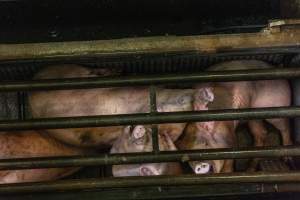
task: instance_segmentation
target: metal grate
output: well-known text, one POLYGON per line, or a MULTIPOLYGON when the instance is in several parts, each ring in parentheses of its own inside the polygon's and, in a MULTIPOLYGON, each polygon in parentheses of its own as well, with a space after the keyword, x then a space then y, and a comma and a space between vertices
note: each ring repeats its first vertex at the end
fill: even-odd
MULTIPOLYGON (((192 83, 198 82, 283 79, 294 79, 300 77, 300 69, 279 67, 271 70, 256 70, 221 72, 201 72, 205 67, 218 62, 237 59, 256 59, 266 61, 275 65, 288 63, 294 56, 300 52, 297 47, 282 47, 272 48, 259 48, 203 55, 198 53, 164 54, 127 57, 102 58, 83 60, 70 59, 69 62, 76 63, 83 63, 91 67, 112 67, 121 68, 126 76, 121 77, 68 79, 35 81, 29 80, 35 72, 41 68, 44 63, 49 64, 53 61, 47 59, 34 62, 25 62, 9 60, 1 64, 0 70, 3 80, 0 86, 0 92, 18 92, 18 98, 20 103, 18 119, 13 118, 0 121, 0 130, 52 129, 59 128, 104 126, 134 124, 152 124, 174 122, 208 121, 242 119, 272 118, 285 117, 289 118, 300 117, 300 107, 296 106, 276 108, 265 108, 230 110, 220 110, 197 112, 156 113, 155 86, 163 84, 176 84, 180 82, 192 83), (139 114, 102 116, 53 118, 43 119, 29 119, 26 113, 26 91, 36 90, 71 89, 105 87, 136 86, 138 85, 149 85, 151 89, 150 97, 151 112, 139 114), (144 74, 139 76, 135 74, 144 74)), ((275 192, 299 192, 300 173, 298 170, 285 172, 280 171, 203 175, 190 175, 154 177, 108 178, 95 179, 94 176, 102 176, 106 173, 104 168, 98 169, 83 179, 79 174, 75 179, 49 182, 0 185, 0 194, 26 194, 33 192, 47 194, 60 191, 81 191, 86 196, 86 190, 93 190, 93 198, 103 195, 109 199, 113 198, 111 193, 119 193, 116 198, 122 198, 120 194, 125 194, 126 198, 143 199, 151 199, 149 193, 159 191, 152 198, 193 197, 241 194, 251 194, 275 192), (149 188, 148 196, 142 188, 149 188), (215 183, 214 192, 210 189, 215 183), (165 194, 167 190, 171 195, 165 194)), ((227 149, 197 150, 190 151, 160 152, 158 148, 157 126, 153 126, 153 152, 149 153, 117 154, 113 155, 107 154, 84 156, 36 158, 8 159, 0 159, 0 170, 11 169, 23 169, 80 166, 94 166, 149 162, 163 162, 180 161, 185 163, 192 160, 239 159, 262 157, 267 158, 275 158, 289 156, 300 156, 300 146, 227 149)), ((70 193, 59 196, 70 198, 75 195, 70 193)), ((53 62, 67 62, 67 61, 58 59, 53 62)))
MULTIPOLYGON (((238 119, 270 118, 285 117, 293 117, 300 116, 300 107, 290 107, 288 108, 274 108, 230 110, 176 113, 157 113, 110 116, 79 117, 23 120, 9 120, 0 122, 0 130, 12 130, 62 128, 73 127, 100 126, 105 126, 125 124, 147 124, 172 122, 193 121, 227 120, 238 119)), ((30 158, 7 160, 0 160, 0 165, 1 169, 20 169, 48 167, 85 166, 149 162, 183 161, 187 162, 191 160, 223 159, 234 158, 269 157, 296 156, 300 156, 300 149, 298 146, 290 147, 255 148, 238 150, 236 149, 222 149, 205 151, 201 150, 193 151, 163 152, 158 152, 157 143, 153 142, 155 153, 149 153, 91 156, 80 157, 46 158, 40 159, 34 158, 30 158)), ((288 181, 298 182, 299 172, 277 173, 269 173, 212 175, 204 176, 186 175, 175 177, 163 177, 107 179, 99 180, 90 179, 78 181, 74 180, 49 183, 18 184, 14 185, 4 185, 0 186, 0 193, 38 192, 42 192, 61 190, 98 189, 116 187, 128 187, 141 186, 141 180, 143 180, 143 186, 166 185, 164 186, 219 183, 259 182, 264 183, 288 181)), ((143 84, 152 84, 156 82, 151 79, 144 77, 132 79, 128 78, 98 78, 94 80, 90 79, 83 81, 72 79, 71 81, 65 80, 51 80, 45 83, 39 81, 7 83, 3 83, 0 87, 0 91, 9 91, 35 89, 72 89, 87 87, 112 87, 143 84), (88 81, 96 81, 92 85, 88 81)), ((238 71, 232 71, 229 75, 223 72, 219 72, 181 75, 156 76, 157 80, 159 84, 172 83, 179 80, 196 81, 230 81, 287 78, 295 78, 300 76, 300 69, 296 68, 280 68, 282 69, 262 70, 250 70, 246 72, 238 71)), ((152 112, 155 107, 155 98, 154 86, 151 91, 152 112)))

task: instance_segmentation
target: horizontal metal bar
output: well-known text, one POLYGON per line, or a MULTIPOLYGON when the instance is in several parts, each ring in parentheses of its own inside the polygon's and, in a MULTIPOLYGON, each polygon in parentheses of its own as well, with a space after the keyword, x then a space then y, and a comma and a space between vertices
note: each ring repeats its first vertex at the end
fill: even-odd
POLYGON ((23 120, 12 120, 0 121, 0 131, 17 130, 46 129, 71 128, 89 127, 110 126, 128 125, 149 124, 177 123, 188 122, 215 121, 238 120, 283 118, 300 117, 300 106, 294 106, 292 107, 261 108, 241 109, 231 109, 221 110, 199 111, 181 112, 161 113, 155 113, 133 114, 111 115, 94 116, 74 117, 46 118, 23 120))
MULTIPOLYGON (((173 199, 181 199, 205 197, 214 197, 213 200, 217 197, 244 195, 253 195, 263 194, 276 193, 276 198, 280 193, 293 192, 300 192, 300 184, 294 183, 259 184, 255 183, 247 183, 243 184, 239 184, 219 184, 216 188, 216 185, 212 184, 189 186, 182 186, 178 187, 174 186, 170 187, 143 187, 125 188, 121 188, 102 190, 97 190, 60 192, 27 194, 5 195, 5 200, 16 200, 16 196, 23 200, 54 200, 52 199, 59 200, 83 199, 96 200, 102 199, 109 200, 123 200, 127 199, 129 200, 136 199, 134 200, 173 199)), ((265 197, 264 196, 263 200, 270 199, 265 197)), ((236 198, 236 200, 241 200, 241 198, 236 198)), ((230 200, 234 200, 231 197, 230 200)), ((284 199, 286 200, 286 195, 284 199)), ((253 199, 253 196, 250 197, 253 199)))
POLYGON ((31 60, 35 61, 47 59, 61 59, 68 60, 76 58, 85 58, 116 57, 132 55, 136 56, 144 54, 159 54, 185 52, 194 52, 200 54, 206 54, 220 52, 237 51, 243 48, 270 48, 295 46, 299 44, 300 41, 299 30, 297 26, 292 26, 287 29, 282 29, 279 31, 273 31, 270 28, 265 31, 257 33, 233 34, 228 34, 208 36, 203 35, 193 36, 173 36, 137 38, 129 38, 110 40, 61 42, 41 43, 13 44, 0 44, 0 62, 5 61, 27 60, 31 60))
POLYGON ((300 77, 300 68, 275 68, 273 69, 240 70, 212 72, 205 72, 189 74, 182 74, 147 76, 133 76, 125 77, 103 78, 93 78, 95 77, 87 78, 57 79, 58 80, 36 80, 17 82, 2 82, 0 86, 0 92, 17 91, 47 90, 76 89, 98 88, 107 87, 119 87, 136 86, 168 84, 188 83, 209 82, 217 82, 240 81, 246 81, 278 79, 291 79, 300 77))
POLYGON ((62 167, 81 166, 85 167, 86 166, 112 165, 121 164, 150 163, 173 162, 186 162, 196 160, 212 160, 227 159, 260 158, 285 157, 288 156, 300 156, 300 146, 294 146, 284 147, 257 147, 253 148, 231 149, 213 149, 199 150, 179 151, 142 153, 118 154, 106 154, 90 156, 53 157, 35 158, 2 159, 0 159, 0 170, 19 169, 48 168, 56 167, 58 168, 62 167))
POLYGON ((294 172, 272 173, 267 172, 249 173, 216 174, 206 175, 191 175, 169 176, 127 177, 113 178, 69 180, 39 183, 32 183, 12 184, 0 185, 0 194, 15 193, 50 192, 77 190, 86 190, 112 188, 125 188, 136 187, 159 186, 176 186, 199 185, 207 184, 250 183, 278 183, 287 182, 300 184, 300 174, 299 170, 294 172))

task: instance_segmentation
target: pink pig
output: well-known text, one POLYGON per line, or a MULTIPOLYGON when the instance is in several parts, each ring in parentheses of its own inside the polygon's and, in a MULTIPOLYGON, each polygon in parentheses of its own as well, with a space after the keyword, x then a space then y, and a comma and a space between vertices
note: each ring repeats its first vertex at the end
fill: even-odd
MULTIPOLYGON (((200 84, 196 87, 201 91, 195 94, 194 110, 229 109, 250 108, 279 107, 290 106, 291 102, 291 91, 288 81, 284 80, 263 80, 259 81, 252 81, 230 82, 214 83, 200 84)), ((221 121, 199 122, 188 125, 187 132, 178 144, 180 149, 199 149, 222 148, 228 148, 236 146, 235 130, 239 122, 236 120, 234 121, 221 121)), ((273 67, 264 62, 255 60, 240 60, 234 61, 226 62, 209 67, 207 71, 225 71, 234 70, 263 69, 273 67)), ((216 173, 233 171, 233 162, 229 160, 218 160, 216 161, 201 161, 191 162, 192 167, 196 173, 205 173, 212 171, 216 173)), ((254 146, 264 146, 267 133, 263 120, 248 120, 249 128, 254 138, 254 146)), ((290 128, 288 119, 265 119, 280 131, 283 145, 291 145, 290 128)), ((256 158, 248 170, 252 171, 255 170, 258 160, 256 158)))

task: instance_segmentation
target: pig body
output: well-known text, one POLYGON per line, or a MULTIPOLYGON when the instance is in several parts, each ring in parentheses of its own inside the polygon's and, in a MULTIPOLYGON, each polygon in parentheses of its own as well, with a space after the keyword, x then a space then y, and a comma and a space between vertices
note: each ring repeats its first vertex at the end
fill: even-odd
MULTIPOLYGON (((110 151, 112 154, 119 153, 129 153, 148 152, 152 152, 152 138, 151 134, 152 132, 149 127, 145 126, 137 125, 132 130, 130 126, 125 128, 123 133, 116 141, 110 151)), ((181 167, 179 163, 145 163, 141 164, 115 165, 112 168, 113 176, 117 177, 128 176, 139 176, 162 175, 177 175, 181 173, 181 167)), ((168 134, 159 134, 159 147, 161 151, 173 151, 177 150, 171 139, 168 134)))
MULTIPOLYGON (((285 106, 289 106, 291 103, 291 93, 289 85, 286 80, 263 80, 261 81, 249 81, 233 82, 215 83, 201 84, 196 87, 201 91, 195 97, 194 106, 195 110, 234 109, 245 108, 280 107, 285 106)), ((200 149, 232 147, 236 144, 235 137, 235 130, 239 122, 239 121, 220 122, 212 121, 210 122, 199 122, 189 126, 194 126, 194 128, 187 128, 192 136, 194 134, 197 139, 201 138, 202 142, 196 142, 192 143, 188 142, 187 137, 183 137, 179 147, 182 149, 200 149), (211 144, 211 140, 214 140, 214 145, 211 144), (219 139, 221 138, 228 138, 226 139, 219 139)), ((261 61, 251 60, 242 60, 240 61, 225 62, 211 67, 207 71, 247 70, 250 69, 271 68, 271 66, 261 61)), ((254 146, 263 146, 267 135, 267 131, 262 120, 250 120, 248 124, 251 132, 254 137, 254 146)), ((291 145, 292 143, 290 136, 289 122, 288 119, 265 119, 275 126, 281 133, 283 145, 291 145)), ((214 161, 214 172, 229 171, 233 170, 232 161, 214 161)), ((193 162, 192 166, 196 173, 197 173, 195 169, 202 172, 208 170, 199 170, 193 162)), ((254 170, 256 166, 257 160, 252 165, 250 170, 254 170)), ((196 162, 196 165, 201 166, 203 162, 196 162)))
MULTIPOLYGON (((49 91, 41 92, 34 92, 29 95, 29 102, 33 118, 54 117, 70 117, 79 116, 102 115, 124 114, 145 113, 150 111, 149 104, 149 87, 129 87, 127 88, 106 88, 70 90, 49 91)), ((66 143, 78 146, 89 147, 111 147, 116 138, 121 135, 124 126, 116 126, 114 127, 102 127, 84 128, 60 129, 46 130, 50 135, 66 143)), ((157 89, 157 107, 159 112, 186 111, 192 110, 192 98, 195 90, 181 90, 157 89)), ((77 65, 63 65, 61 66, 55 66, 46 68, 35 76, 36 79, 49 79, 83 77, 95 77, 100 75, 95 73, 91 70, 77 65)), ((180 124, 167 124, 159 125, 159 131, 165 133, 169 134, 174 141, 180 136, 186 124, 182 123, 180 124)))
MULTIPOLYGON (((76 148, 63 145, 57 141, 47 136, 38 133, 34 131, 26 131, 22 132, 2 132, 0 135, 0 158, 3 159, 21 158, 36 157, 67 156, 76 155, 82 155, 84 152, 81 150, 76 148)), ((0 184, 9 183, 36 182, 54 180, 67 176, 77 171, 80 168, 51 168, 47 169, 36 169, 16 170, 12 170, 0 171, 0 184)))

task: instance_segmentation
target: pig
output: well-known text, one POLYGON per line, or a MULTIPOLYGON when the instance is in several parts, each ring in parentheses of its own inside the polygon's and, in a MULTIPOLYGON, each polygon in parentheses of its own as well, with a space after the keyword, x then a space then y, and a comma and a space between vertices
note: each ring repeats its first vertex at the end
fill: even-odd
MULTIPOLYGON (((36 157, 67 156, 82 155, 86 152, 81 149, 64 145, 44 134, 33 131, 24 131, 20 132, 0 132, 0 158, 3 159, 21 158, 36 157)), ((0 184, 14 183, 31 182, 36 182, 54 180, 70 175, 79 170, 80 168, 76 167, 70 168, 58 168, 36 169, 14 170, 10 170, 0 171, 0 184)))
MULTIPOLYGON (((291 93, 288 81, 284 80, 262 80, 260 81, 246 81, 234 82, 208 83, 196 85, 199 91, 195 96, 194 109, 197 110, 230 109, 249 108, 278 107, 289 106, 291 103, 291 93)), ((222 121, 198 122, 187 128, 189 136, 183 137, 179 144, 179 149, 202 149, 231 147, 235 147, 236 142, 235 131, 239 121, 235 120, 226 122, 222 121), (196 141, 189 142, 190 137, 194 137, 196 141)), ((271 68, 271 66, 263 61, 251 60, 239 60, 235 61, 226 62, 212 66, 207 71, 249 70, 247 69, 271 68)), ((215 161, 209 162, 203 161, 190 163, 196 173, 206 173, 213 167, 213 172, 218 173, 224 171, 229 172, 233 170, 232 161, 215 161), (204 169, 200 168, 204 165, 204 169)), ((265 140, 267 135, 267 131, 262 120, 251 120, 247 122, 254 139, 254 146, 264 146, 265 140)), ((280 131, 283 145, 291 145, 292 141, 290 135, 289 119, 265 119, 280 131)), ((255 171, 258 162, 258 159, 254 159, 247 171, 255 171)))
MULTIPOLYGON (((134 127, 130 126, 125 127, 123 133, 115 142, 112 147, 110 152, 111 154, 122 153, 129 153, 148 152, 152 152, 152 129, 148 126, 138 125, 134 127)), ((114 165, 113 164, 112 169, 113 176, 117 177, 132 176, 142 176, 165 175, 177 175, 182 173, 181 167, 179 163, 145 163, 141 164, 114 165)), ((176 151, 177 149, 169 135, 165 133, 162 133, 158 135, 159 137, 159 145, 160 151, 176 151)))
MULTIPOLYGON (((138 113, 145 113, 150 111, 149 100, 149 87, 126 87, 124 88, 105 88, 69 90, 47 91, 37 91, 29 94, 29 100, 30 110, 33 118, 66 117, 100 115, 129 114, 138 113)), ((115 126, 113 127, 102 127, 59 129, 45 130, 48 134, 65 143, 81 147, 110 148, 114 142, 122 133, 124 126, 115 126)), ((191 111, 193 108, 193 98, 195 91, 194 89, 169 89, 157 88, 157 112, 191 111)), ((82 77, 96 77, 100 75, 91 69, 76 65, 59 65, 47 67, 37 74, 34 79, 52 79, 82 77)), ((159 132, 168 134, 174 142, 182 133, 186 123, 171 123, 159 125, 159 132)))
MULTIPOLYGON (((215 122, 213 129, 213 133, 209 132, 202 127, 197 125, 202 122, 188 124, 182 136, 176 143, 176 145, 179 149, 184 150, 206 149, 227 148, 231 148, 236 147, 236 138, 234 134, 232 134, 234 131, 232 122, 228 121, 219 122, 215 122)), ((197 174, 217 173, 221 173, 233 172, 233 160, 213 160, 209 161, 189 161, 190 166, 193 170, 193 172, 197 174)))

